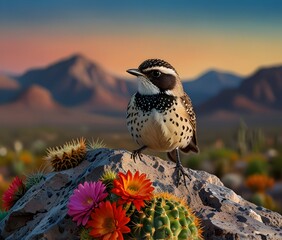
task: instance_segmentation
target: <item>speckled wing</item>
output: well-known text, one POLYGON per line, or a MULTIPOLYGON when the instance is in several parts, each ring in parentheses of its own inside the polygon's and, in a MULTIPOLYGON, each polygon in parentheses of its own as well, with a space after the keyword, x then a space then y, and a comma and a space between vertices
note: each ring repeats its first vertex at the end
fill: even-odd
POLYGON ((197 153, 198 151, 199 153, 199 149, 197 145, 196 127, 196 117, 195 113, 193 109, 192 102, 189 96, 185 93, 181 98, 182 101, 181 101, 187 112, 189 117, 190 123, 193 129, 193 135, 192 139, 188 145, 187 147, 181 149, 182 151, 188 153, 186 152, 192 151, 197 153))

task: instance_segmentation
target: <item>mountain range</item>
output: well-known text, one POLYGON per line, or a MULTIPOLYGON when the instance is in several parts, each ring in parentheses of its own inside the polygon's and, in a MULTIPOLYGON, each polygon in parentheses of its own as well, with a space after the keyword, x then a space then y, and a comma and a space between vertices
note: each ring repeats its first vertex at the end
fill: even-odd
MULTIPOLYGON (((78 54, 63 59, 44 68, 32 69, 17 77, 0 76, 0 121, 4 119, 9 123, 11 118, 16 122, 26 119, 32 123, 35 119, 39 121, 54 122, 60 118, 60 122, 91 122, 100 119, 102 123, 107 121, 106 117, 124 117, 126 107, 131 95, 136 91, 137 85, 135 79, 127 79, 111 74, 100 65, 91 61, 82 55, 78 54)), ((212 70, 205 73, 196 79, 183 81, 184 90, 190 95, 197 112, 201 114, 211 114, 218 111, 228 111, 242 113, 248 113, 281 112, 282 67, 272 67, 259 70, 245 79, 235 74, 212 70)))
POLYGON ((264 68, 258 69, 255 73, 248 77, 236 88, 223 90, 217 95, 213 97, 199 107, 199 112, 206 114, 214 113, 218 111, 225 111, 237 113, 242 114, 250 113, 255 114, 261 114, 282 113, 282 66, 276 66, 274 67, 264 68))

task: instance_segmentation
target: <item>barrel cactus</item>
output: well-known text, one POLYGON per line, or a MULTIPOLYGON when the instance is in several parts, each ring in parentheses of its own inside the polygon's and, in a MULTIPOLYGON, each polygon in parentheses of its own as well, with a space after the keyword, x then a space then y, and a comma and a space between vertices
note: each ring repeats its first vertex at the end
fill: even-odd
POLYGON ((80 232, 80 240, 93 240, 93 238, 89 235, 90 229, 84 228, 82 228, 80 232))
POLYGON ((108 169, 109 170, 105 170, 105 171, 101 177, 100 176, 100 180, 101 180, 104 185, 105 183, 105 185, 109 191, 113 188, 113 181, 117 178, 117 174, 113 171, 108 169))
POLYGON ((47 151, 47 156, 44 157, 44 159, 50 162, 52 166, 54 171, 61 171, 76 167, 77 166, 84 160, 86 153, 87 149, 86 148, 86 142, 85 138, 80 138, 82 139, 73 140, 64 144, 63 146, 52 148, 48 148, 47 151))
POLYGON ((184 201, 177 198, 171 194, 167 193, 159 193, 155 194, 151 201, 147 201, 146 207, 145 207, 139 212, 136 211, 132 218, 131 225, 132 223, 132 237, 135 239, 176 239, 180 240, 189 239, 196 240, 202 239, 201 234, 202 231, 198 219, 184 202, 184 201))
POLYGON ((8 215, 8 211, 0 210, 0 221, 1 221, 8 215))

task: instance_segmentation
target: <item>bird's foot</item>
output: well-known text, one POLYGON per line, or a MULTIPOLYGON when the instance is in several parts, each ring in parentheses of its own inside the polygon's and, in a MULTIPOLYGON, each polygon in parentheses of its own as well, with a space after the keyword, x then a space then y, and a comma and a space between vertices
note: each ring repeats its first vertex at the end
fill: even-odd
POLYGON ((145 148, 146 150, 146 146, 144 146, 138 149, 133 151, 131 155, 131 158, 135 161, 138 156, 139 160, 143 160, 141 159, 142 153, 142 152, 145 148))
POLYGON ((180 180, 181 182, 181 177, 183 177, 184 186, 187 188, 187 183, 186 178, 188 178, 190 182, 191 181, 191 177, 188 174, 184 168, 181 164, 176 164, 175 170, 176 174, 176 184, 177 188, 181 183, 180 180))
POLYGON ((134 150, 131 155, 131 158, 135 161, 138 156, 139 160, 141 160, 141 155, 142 155, 141 151, 135 150, 134 150))

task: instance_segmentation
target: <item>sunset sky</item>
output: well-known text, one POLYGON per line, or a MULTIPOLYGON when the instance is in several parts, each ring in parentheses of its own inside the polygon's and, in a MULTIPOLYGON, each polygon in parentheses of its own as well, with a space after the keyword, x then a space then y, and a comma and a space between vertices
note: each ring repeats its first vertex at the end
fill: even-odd
POLYGON ((185 0, 177 1, 161 0, 157 1, 141 0, 129 0, 125 1, 109 0, 98 1, 85 0, 81 1, 75 0, 46 1, 26 0, 0 1, 0 72, 21 73, 31 68, 44 66, 60 59, 76 53, 81 53, 101 65, 109 71, 118 75, 126 75, 125 70, 129 68, 136 67, 144 60, 148 58, 162 58, 170 62, 183 77, 194 77, 206 70, 213 68, 234 72, 244 75, 250 74, 261 66, 282 64, 282 1, 276 0, 209 0, 189 1, 185 0))

